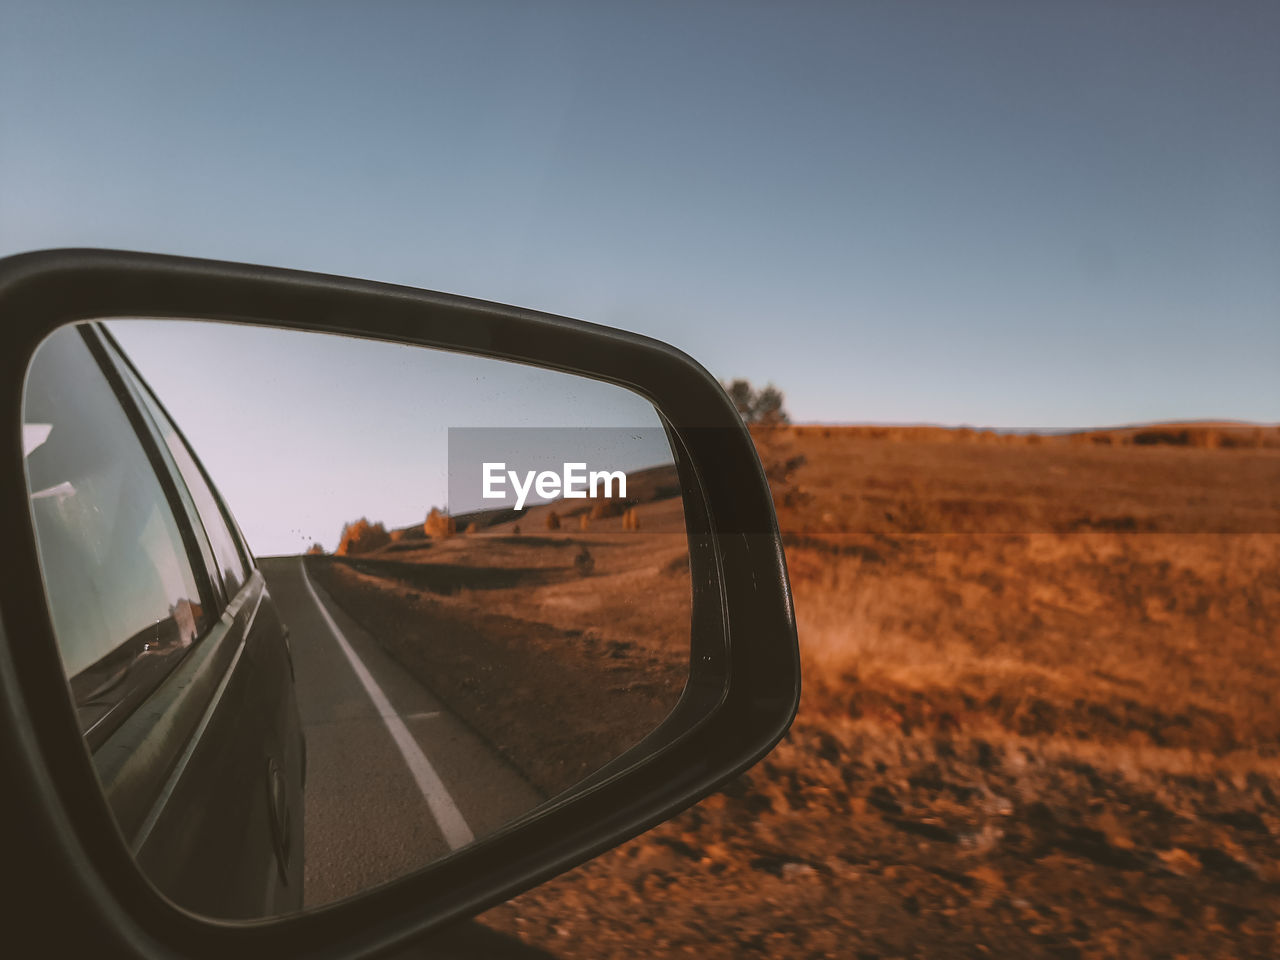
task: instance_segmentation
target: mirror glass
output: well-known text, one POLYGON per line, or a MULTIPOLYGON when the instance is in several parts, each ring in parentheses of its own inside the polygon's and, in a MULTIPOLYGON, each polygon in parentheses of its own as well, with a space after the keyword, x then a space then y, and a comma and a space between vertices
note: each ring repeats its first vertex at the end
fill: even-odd
POLYGON ((87 746, 124 839, 157 889, 183 908, 218 918, 259 918, 335 902, 413 872, 526 816, 620 758, 655 730, 679 700, 688 675, 691 591, 681 486, 666 431, 651 404, 623 388, 557 372, 436 350, 319 334, 194 321, 109 319, 61 328, 44 341, 31 362, 25 387, 23 443, 32 514, 52 623, 87 746))

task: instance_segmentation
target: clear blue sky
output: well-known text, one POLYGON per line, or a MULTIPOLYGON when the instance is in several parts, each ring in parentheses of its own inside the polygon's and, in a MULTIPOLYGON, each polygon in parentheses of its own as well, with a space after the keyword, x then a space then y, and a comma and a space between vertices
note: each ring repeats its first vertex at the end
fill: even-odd
POLYGON ((119 247, 266 263, 405 283, 527 306, 642 331, 683 347, 719 376, 776 382, 796 419, 1060 427, 1185 418, 1280 420, 1280 3, 1262 2, 886 2, 778 3, 7 3, 0 14, 0 253, 71 244, 119 247))

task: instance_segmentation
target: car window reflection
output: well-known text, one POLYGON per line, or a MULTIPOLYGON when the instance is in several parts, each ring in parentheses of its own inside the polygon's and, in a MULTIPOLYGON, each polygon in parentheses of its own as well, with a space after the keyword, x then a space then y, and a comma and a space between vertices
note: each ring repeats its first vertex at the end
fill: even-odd
POLYGON ((179 528, 150 460, 113 390, 76 329, 63 327, 42 344, 31 363, 24 407, 24 450, 38 550, 58 646, 86 727, 91 726, 117 702, 111 695, 132 672, 145 672, 164 655, 187 648, 209 625, 179 528))
POLYGON ((172 422, 147 388, 125 364, 121 364, 156 426, 194 501, 195 506, 215 554, 218 568, 221 573, 227 597, 233 597, 247 579, 247 571, 237 545, 215 496, 193 456, 172 422))

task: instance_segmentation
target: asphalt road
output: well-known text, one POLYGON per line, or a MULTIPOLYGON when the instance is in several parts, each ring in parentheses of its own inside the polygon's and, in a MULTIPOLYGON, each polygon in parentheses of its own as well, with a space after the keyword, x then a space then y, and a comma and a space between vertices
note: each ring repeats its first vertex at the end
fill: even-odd
POLYGON ((348 897, 413 871, 498 828, 535 807, 542 799, 522 776, 384 652, 380 644, 342 611, 305 572, 300 558, 268 558, 259 563, 282 620, 289 626, 300 712, 308 746, 308 771, 305 806, 305 907, 311 907, 348 897))

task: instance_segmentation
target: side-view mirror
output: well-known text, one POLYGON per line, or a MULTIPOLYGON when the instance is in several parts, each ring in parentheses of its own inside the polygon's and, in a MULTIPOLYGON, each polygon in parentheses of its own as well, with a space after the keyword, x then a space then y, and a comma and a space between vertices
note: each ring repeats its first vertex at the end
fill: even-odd
POLYGON ((30 871, 7 912, 53 955, 340 957, 379 954, 495 904, 617 845, 694 803, 761 758, 786 733, 799 701, 799 664, 789 586, 770 490, 746 427, 718 382, 684 353, 651 339, 561 317, 412 288, 262 267, 114 251, 61 250, 0 260, 0 378, 7 461, 0 470, 0 527, 7 552, 0 592, 0 765, 5 781, 5 855, 30 871))

